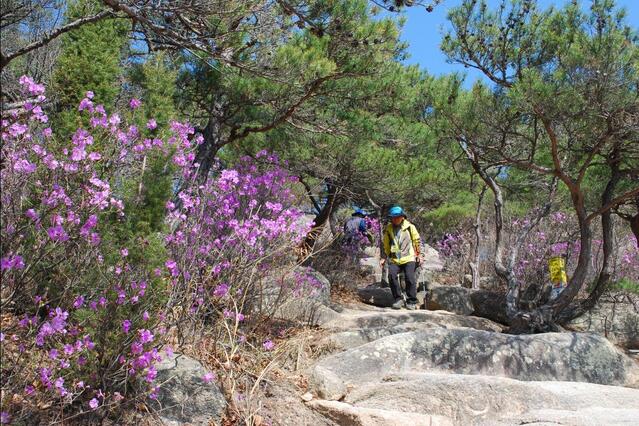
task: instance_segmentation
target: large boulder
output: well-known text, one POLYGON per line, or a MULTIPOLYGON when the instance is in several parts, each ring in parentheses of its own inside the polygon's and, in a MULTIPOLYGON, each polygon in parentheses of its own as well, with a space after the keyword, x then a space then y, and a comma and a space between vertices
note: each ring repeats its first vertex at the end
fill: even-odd
POLYGON ((379 410, 392 410, 422 413, 445 419, 456 425, 513 425, 549 422, 574 425, 633 424, 629 420, 639 418, 639 390, 627 388, 575 382, 525 382, 507 378, 476 375, 429 373, 412 373, 394 375, 381 382, 371 382, 352 390, 342 402, 360 409, 375 408, 379 410))
POLYGON ((502 326, 484 318, 461 316, 446 311, 404 310, 388 310, 370 307, 370 310, 350 309, 344 309, 335 319, 324 324, 323 328, 334 332, 348 330, 387 328, 412 325, 418 327, 430 328, 435 327, 455 327, 474 328, 479 330, 502 331, 502 326))
POLYGON ((202 366, 200 362, 184 355, 176 354, 168 357, 156 366, 158 372, 156 380, 161 384, 158 393, 158 399, 150 401, 150 405, 156 410, 163 424, 167 426, 174 426, 188 424, 194 426, 200 426, 219 425, 226 407, 226 401, 219 387, 215 382, 208 383, 203 379, 209 371, 202 366))
MULTIPOLYGON (((463 287, 435 285, 428 283, 428 297, 427 310, 443 310, 462 315, 477 315, 506 324, 507 320, 505 306, 505 296, 500 294, 488 291, 474 291, 463 287)), ((394 301, 390 288, 377 285, 372 285, 358 290, 358 296, 362 302, 379 307, 391 307, 394 301)), ((421 307, 427 294, 427 291, 417 291, 418 301, 421 307)), ((422 285, 418 289, 422 289, 422 285)))
POLYGON ((513 335, 469 329, 447 329, 436 328, 391 335, 353 349, 327 357, 318 363, 313 370, 312 379, 319 395, 326 399, 338 400, 346 395, 349 388, 363 385, 372 379, 380 380, 389 375, 408 371, 419 372, 443 371, 447 372, 508 377, 526 381, 561 380, 617 385, 639 386, 639 368, 634 361, 618 350, 603 337, 592 334, 568 333, 551 333, 535 335, 513 335))
POLYGON ((431 310, 443 310, 462 315, 471 315, 474 311, 474 307, 471 298, 471 291, 463 287, 451 286, 434 286, 430 291, 430 296, 428 300, 427 308, 431 310))
POLYGON ((600 303, 591 310, 583 315, 569 322, 566 326, 577 331, 594 332, 605 336, 613 342, 621 346, 631 349, 639 349, 639 311, 631 301, 625 301, 616 303, 610 302, 604 302, 600 303))
POLYGON ((293 273, 286 273, 282 271, 275 271, 256 287, 254 296, 251 300, 254 309, 281 319, 302 322, 317 325, 334 318, 335 312, 329 308, 331 284, 327 278, 313 268, 307 267, 293 273))
POLYGON ((443 311, 436 312, 432 311, 353 311, 345 310, 338 318, 324 324, 324 328, 329 328, 334 331, 324 341, 330 347, 341 350, 350 349, 390 335, 433 328, 459 328, 459 327, 498 332, 502 331, 502 327, 494 322, 481 318, 456 315, 443 311))
MULTIPOLYGON (((367 287, 358 289, 357 292, 361 301, 368 304, 380 307, 390 307, 394 302, 394 298, 389 287, 381 287, 377 285, 367 287)), ((425 295, 425 291, 418 291, 417 294, 418 303, 422 305, 425 295)))
POLYGON ((506 294, 487 290, 477 290, 469 292, 470 300, 474 310, 474 315, 489 319, 504 324, 508 324, 508 318, 506 310, 506 294))

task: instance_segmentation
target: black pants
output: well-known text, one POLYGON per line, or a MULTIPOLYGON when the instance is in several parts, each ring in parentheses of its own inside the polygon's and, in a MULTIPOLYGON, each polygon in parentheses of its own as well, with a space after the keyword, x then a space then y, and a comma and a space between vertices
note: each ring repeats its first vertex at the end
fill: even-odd
POLYGON ((404 272, 406 284, 407 302, 416 304, 418 301, 416 295, 416 279, 415 275, 416 267, 416 262, 409 262, 402 265, 398 265, 391 262, 389 265, 389 271, 390 287, 395 300, 402 298, 399 280, 399 273, 404 272))

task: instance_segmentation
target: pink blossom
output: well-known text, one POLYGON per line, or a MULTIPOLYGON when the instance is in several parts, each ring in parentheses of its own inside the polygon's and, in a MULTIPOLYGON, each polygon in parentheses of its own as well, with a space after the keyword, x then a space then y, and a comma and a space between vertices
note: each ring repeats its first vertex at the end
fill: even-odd
POLYGON ((154 367, 150 367, 146 375, 145 380, 150 383, 154 381, 157 376, 157 371, 154 367))
POLYGON ((64 387, 64 378, 60 377, 55 380, 54 385, 57 390, 62 397, 63 395, 63 397, 68 393, 64 387))
POLYGON ((165 262, 165 265, 173 277, 174 276, 178 276, 179 274, 178 267, 177 269, 177 264, 174 260, 170 259, 165 262))
POLYGON ((25 216, 34 221, 38 221, 39 219, 39 214, 33 209, 29 209, 25 212, 25 216))
POLYGON ((25 159, 21 159, 15 162, 13 167, 14 171, 29 174, 33 173, 36 169, 36 165, 31 163, 25 159))
POLYGON ((140 100, 136 98, 132 98, 130 101, 129 105, 131 109, 136 109, 140 107, 141 106, 141 102, 140 100))
POLYGON ((83 306, 84 304, 84 296, 81 295, 77 297, 74 302, 73 305, 75 308, 79 308, 83 306))
POLYGON ((173 356, 174 352, 172 347, 170 346, 166 346, 165 349, 166 357, 171 358, 173 356))
POLYGON ((136 341, 131 344, 131 353, 134 354, 138 354, 142 353, 143 349, 143 348, 142 344, 136 341))
POLYGON ((211 372, 207 372, 202 378, 202 380, 205 384, 209 384, 215 380, 216 378, 215 374, 211 372))
POLYGON ((64 242, 68 240, 69 240, 69 236, 61 225, 57 225, 57 226, 52 227, 47 230, 48 235, 51 240, 56 241, 64 242))
POLYGON ((87 110, 90 112, 94 111, 93 110, 93 102, 88 98, 83 98, 80 103, 78 107, 79 112, 80 111, 87 110))
POLYGON ((88 154, 88 158, 92 161, 99 161, 102 157, 100 153, 96 152, 92 152, 88 154))
POLYGON ((213 293, 214 297, 223 297, 227 295, 229 290, 229 285, 225 283, 224 283, 217 285, 213 293))
POLYGON ((89 407, 94 410, 98 408, 99 407, 99 403, 98 399, 94 398, 92 398, 89 403, 89 407))
POLYGON ((67 356, 69 356, 73 354, 74 353, 74 349, 73 345, 69 344, 65 344, 63 348, 64 354, 67 356))
POLYGON ((138 331, 141 344, 142 343, 150 343, 154 338, 153 334, 148 330, 146 329, 141 329, 139 330, 138 331))
POLYGON ((0 260, 0 267, 2 271, 6 270, 17 269, 24 269, 25 265, 24 261, 22 256, 16 255, 10 255, 5 257, 0 260))
POLYGON ((28 92, 34 95, 40 95, 44 93, 45 89, 43 85, 35 83, 33 79, 25 75, 20 77, 19 82, 24 88, 28 90, 28 92))
POLYGON ((268 351, 270 351, 274 349, 275 345, 271 340, 265 340, 263 344, 263 348, 268 351))

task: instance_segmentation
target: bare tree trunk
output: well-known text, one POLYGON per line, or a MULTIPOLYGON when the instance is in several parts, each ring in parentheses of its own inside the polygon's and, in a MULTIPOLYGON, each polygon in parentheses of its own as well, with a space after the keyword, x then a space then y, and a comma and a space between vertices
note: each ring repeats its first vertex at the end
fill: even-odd
POLYGON ((330 181, 327 181, 327 198, 325 203, 314 219, 314 226, 308 234, 302 244, 304 252, 307 257, 312 253, 313 248, 325 225, 329 220, 331 214, 336 204, 339 204, 339 199, 338 189, 336 185, 330 181))
POLYGON ((218 101, 214 101, 207 125, 202 132, 204 140, 202 144, 198 146, 195 160, 199 165, 198 173, 201 180, 205 180, 213 166, 217 152, 224 144, 222 140, 222 121, 224 113, 223 105, 218 101))
POLYGON ((522 230, 515 243, 510 249, 508 262, 504 263, 503 230, 503 195, 501 189, 493 177, 482 168, 476 154, 468 145, 462 137, 458 141, 460 146, 469 159, 474 170, 481 178, 494 195, 495 217, 495 228, 496 232, 494 265, 497 275, 508 285, 508 291, 506 297, 506 312, 511 326, 510 331, 514 333, 525 333, 554 330, 556 327, 553 322, 552 311, 549 307, 543 306, 533 311, 523 312, 519 305, 521 287, 514 274, 514 265, 520 248, 529 232, 538 224, 541 219, 549 213, 557 186, 557 178, 553 179, 548 203, 540 210, 536 218, 532 220, 528 226, 522 230))
POLYGON ((575 181, 563 171, 559 154, 559 142, 551 123, 543 114, 539 114, 547 134, 550 140, 551 151, 554 168, 554 175, 563 181, 570 193, 574 210, 577 216, 579 226, 580 240, 580 251, 577 266, 567 286, 557 298, 549 304, 541 307, 537 312, 551 315, 550 321, 555 320, 559 315, 575 298, 585 282, 589 270, 592 245, 592 233, 589 218, 585 205, 585 195, 581 187, 581 183, 582 173, 575 181))
MULTIPOLYGON (((602 230, 603 251, 602 268, 593 289, 587 298, 578 304, 574 304, 572 309, 568 308, 558 315, 558 319, 560 323, 564 323, 573 319, 583 314, 594 307, 605 290, 612 274, 613 265, 611 261, 613 251, 614 239, 614 224, 611 209, 603 212, 601 216, 602 230)), ((611 167, 612 174, 602 195, 601 202, 602 207, 609 204, 613 198, 616 187, 621 177, 619 169, 619 159, 617 154, 613 160, 611 167)))
POLYGON ((573 203, 577 214, 580 236, 580 251, 577 266, 565 289, 562 292, 557 299, 553 300, 548 306, 552 313, 553 319, 556 319, 568 306, 577 295, 585 282, 590 266, 592 243, 592 232, 590 227, 590 223, 586 220, 587 215, 584 204, 584 193, 580 190, 577 192, 572 193, 573 203))
POLYGON ((481 190, 478 200, 474 229, 475 233, 475 245, 474 260, 469 263, 472 276, 472 288, 476 290, 480 288, 480 258, 481 228, 481 210, 485 194, 487 189, 487 185, 484 185, 481 190))
POLYGON ((494 196, 495 222, 495 253, 493 261, 496 273, 508 286, 508 291, 506 299, 507 311, 508 316, 513 318, 518 314, 519 286, 512 270, 508 270, 503 261, 503 195, 501 189, 492 176, 491 176, 481 167, 478 157, 463 138, 458 138, 459 145, 466 155, 475 171, 480 177, 492 192, 494 196))

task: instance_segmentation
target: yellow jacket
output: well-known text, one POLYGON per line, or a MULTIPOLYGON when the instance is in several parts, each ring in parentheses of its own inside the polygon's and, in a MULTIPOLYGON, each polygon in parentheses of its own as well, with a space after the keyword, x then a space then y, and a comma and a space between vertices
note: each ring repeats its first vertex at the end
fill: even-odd
POLYGON ((393 263, 400 265, 410 262, 414 262, 419 255, 420 245, 420 236, 415 226, 406 219, 404 219, 399 227, 395 228, 391 222, 386 227, 383 236, 383 245, 386 256, 393 263))

